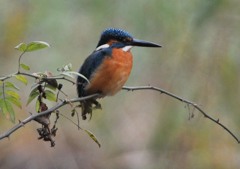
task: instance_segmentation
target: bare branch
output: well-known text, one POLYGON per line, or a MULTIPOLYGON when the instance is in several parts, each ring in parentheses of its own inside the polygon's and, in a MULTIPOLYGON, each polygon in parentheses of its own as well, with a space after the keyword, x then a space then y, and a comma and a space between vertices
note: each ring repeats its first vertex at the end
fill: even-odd
MULTIPOLYGON (((16 75, 23 75, 36 79, 40 79, 40 77, 36 75, 24 72, 17 72, 4 76, 0 77, 0 80, 3 81, 7 80, 7 79, 11 78, 16 75)), ((59 76, 45 77, 41 77, 42 80, 54 80, 52 79, 59 80, 64 80, 69 82, 73 84, 76 84, 76 82, 67 78, 62 75, 57 75, 59 76)))
POLYGON ((155 87, 151 86, 143 86, 131 87, 125 86, 121 89, 129 91, 142 90, 154 90, 171 97, 187 104, 192 106, 200 112, 206 118, 220 126, 228 133, 239 143, 240 143, 240 141, 236 135, 227 127, 218 120, 220 119, 215 119, 209 115, 203 110, 195 103, 183 98, 169 92, 160 88, 155 87))
MULTIPOLYGON (((69 82, 73 84, 77 83, 76 82, 67 78, 66 78, 63 76, 62 75, 58 75, 58 76, 45 77, 41 77, 42 80, 54 80, 52 79, 59 80, 64 80, 69 82)), ((22 72, 17 73, 15 74, 19 74, 23 75, 37 79, 41 78, 40 77, 33 74, 22 72)))
POLYGON ((63 106, 67 104, 81 101, 86 100, 93 98, 96 98, 102 96, 99 94, 95 94, 91 95, 84 97, 67 100, 64 100, 60 102, 51 108, 45 111, 38 113, 33 114, 31 115, 27 118, 22 121, 18 121, 20 122, 17 124, 9 130, 4 133, 0 135, 0 140, 4 138, 8 138, 11 134, 17 130, 22 127, 26 124, 33 120, 37 119, 37 118, 42 116, 47 115, 58 109, 63 106))
POLYGON ((13 76, 18 74, 18 72, 15 72, 15 73, 4 76, 2 76, 0 77, 0 81, 3 81, 13 77, 13 76))
MULTIPOLYGON (((183 98, 176 95, 160 88, 155 87, 151 86, 141 86, 131 87, 125 86, 121 89, 129 91, 142 90, 154 90, 178 100, 185 103, 189 106, 189 105, 192 106, 200 112, 205 117, 211 121, 215 123, 220 126, 228 133, 239 143, 240 143, 240 141, 234 133, 223 124, 218 120, 220 119, 215 119, 209 115, 203 110, 195 103, 183 98)), ((26 124, 33 120, 35 120, 40 117, 42 116, 51 114, 53 111, 57 110, 67 104, 69 104, 85 100, 89 100, 88 99, 101 97, 101 95, 99 94, 95 94, 84 97, 66 100, 64 100, 60 102, 51 108, 45 111, 38 113, 31 114, 31 115, 22 121, 18 121, 20 122, 11 128, 11 129, 0 135, 0 140, 4 138, 8 137, 14 132, 25 125, 26 124)))
POLYGON ((23 51, 19 57, 18 62, 18 72, 20 72, 20 69, 21 65, 20 67, 21 63, 21 59, 23 55, 24 55, 26 51, 23 51))

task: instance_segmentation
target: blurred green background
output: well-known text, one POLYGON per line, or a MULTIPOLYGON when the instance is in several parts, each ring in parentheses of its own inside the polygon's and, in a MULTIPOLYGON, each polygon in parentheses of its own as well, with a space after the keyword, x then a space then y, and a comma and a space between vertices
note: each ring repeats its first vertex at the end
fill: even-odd
MULTIPOLYGON (((115 27, 125 29, 137 38, 155 42, 164 46, 160 49, 140 48, 133 48, 134 62, 132 73, 126 85, 134 86, 151 84, 198 103, 204 110, 227 126, 239 137, 240 121, 239 111, 240 57, 240 1, 236 0, 137 0, 124 1, 108 0, 97 1, 81 0, 0 0, 0 75, 5 75, 16 71, 19 52, 13 48, 21 42, 29 42, 35 40, 41 40, 50 43, 51 48, 24 55, 23 62, 31 66, 31 71, 35 72, 48 70, 57 73, 56 69, 68 63, 72 63, 74 70, 78 70, 83 61, 95 48, 101 32, 108 27, 115 27)), ((42 168, 75 169, 80 168, 121 169, 157 169, 161 168, 208 169, 216 168, 221 169, 240 168, 240 148, 236 141, 220 127, 206 119, 196 111, 193 112, 194 118, 189 119, 189 111, 184 104, 169 97, 153 91, 142 91, 130 92, 122 91, 115 96, 106 98, 101 100, 103 110, 94 112, 92 120, 79 122, 81 126, 90 130, 96 135, 102 145, 100 149, 86 134, 80 131, 67 119, 61 118, 58 124, 59 130, 57 134, 55 147, 51 149, 49 143, 38 141, 36 129, 39 125, 33 122, 14 133, 11 137, 0 141, 0 168, 30 168, 38 169, 42 168)), ((17 110, 17 119, 23 119, 29 116, 28 112, 33 111, 32 106, 17 110)), ((10 128, 13 124, 0 115, 0 133, 10 128)), ((68 83, 64 83, 64 88, 71 98, 77 97, 75 87, 68 83)), ((23 104, 25 104, 30 89, 20 84, 19 85, 22 89, 21 95, 23 104)), ((70 110, 67 105, 61 112, 70 117, 70 110)))

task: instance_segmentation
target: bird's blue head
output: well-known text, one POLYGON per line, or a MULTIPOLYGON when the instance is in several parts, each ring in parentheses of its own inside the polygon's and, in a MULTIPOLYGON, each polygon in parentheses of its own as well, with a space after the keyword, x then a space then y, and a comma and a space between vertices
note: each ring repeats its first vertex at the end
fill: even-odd
POLYGON ((115 42, 119 42, 127 46, 133 46, 150 47, 162 47, 159 45, 154 43, 141 40, 140 40, 133 38, 133 36, 126 31, 120 29, 114 28, 108 28, 102 32, 100 39, 98 43, 97 48, 100 46, 107 44, 110 45, 115 42))
POLYGON ((127 32, 123 30, 115 28, 108 28, 102 32, 100 39, 97 46, 98 47, 105 44, 109 43, 110 41, 114 41, 123 42, 132 41, 133 39, 132 35, 131 35, 127 32))

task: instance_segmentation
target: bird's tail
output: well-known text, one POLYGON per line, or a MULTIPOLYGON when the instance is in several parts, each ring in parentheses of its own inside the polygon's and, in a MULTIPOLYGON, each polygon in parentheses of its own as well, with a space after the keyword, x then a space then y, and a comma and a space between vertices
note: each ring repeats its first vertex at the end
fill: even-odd
POLYGON ((80 104, 81 102, 82 114, 82 119, 85 120, 87 119, 87 114, 91 115, 90 116, 90 120, 92 116, 92 110, 95 109, 101 109, 101 104, 97 101, 95 100, 97 99, 91 99, 89 100, 81 101, 80 104), (93 106, 94 105, 96 106, 93 106))

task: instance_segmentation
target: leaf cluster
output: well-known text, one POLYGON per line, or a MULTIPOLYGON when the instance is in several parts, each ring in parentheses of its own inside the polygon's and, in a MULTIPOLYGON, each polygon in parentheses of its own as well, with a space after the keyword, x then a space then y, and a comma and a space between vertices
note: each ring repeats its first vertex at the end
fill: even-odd
MULTIPOLYGON (((57 69, 58 73, 57 75, 53 75, 53 73, 48 71, 42 72, 28 73, 32 68, 28 65, 21 62, 22 56, 27 52, 31 52, 50 47, 48 43, 41 41, 34 41, 27 44, 25 43, 21 43, 14 48, 21 52, 18 62, 18 71, 15 73, 6 76, 0 77, 0 111, 5 117, 15 123, 16 113, 14 107, 22 108, 22 104, 19 92, 19 88, 16 83, 17 81, 26 85, 30 84, 28 78, 32 78, 35 79, 31 86, 31 90, 26 104, 27 107, 30 103, 34 102, 35 106, 35 112, 38 113, 44 112, 49 110, 48 106, 46 101, 56 102, 64 100, 61 98, 59 98, 59 94, 63 94, 66 100, 67 94, 62 91, 63 85, 57 81, 60 80, 65 80, 74 84, 75 84, 75 76, 79 76, 84 79, 89 83, 87 78, 81 74, 72 70, 72 64, 68 64, 61 67, 57 69)), ((52 138, 56 136, 57 128, 56 127, 60 112, 56 109, 47 114, 43 116, 37 117, 34 120, 43 125, 42 127, 37 129, 39 135, 39 139, 43 139, 45 141, 51 141, 51 146, 55 146, 55 142, 52 138), (51 128, 51 122, 50 117, 52 113, 56 113, 56 119, 53 126, 51 128)), ((78 128, 82 130, 88 134, 90 138, 94 141, 100 146, 99 142, 91 131, 84 129, 80 128, 78 118, 78 128)), ((73 104, 69 102, 69 103, 72 108, 72 117, 75 113, 78 115, 76 108, 80 106, 73 106, 73 104)))

